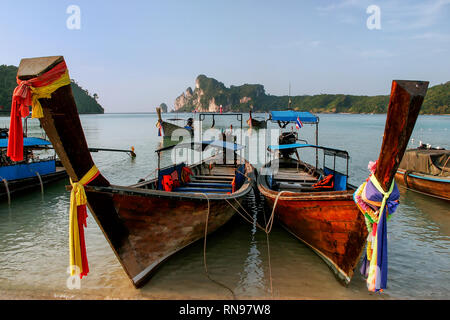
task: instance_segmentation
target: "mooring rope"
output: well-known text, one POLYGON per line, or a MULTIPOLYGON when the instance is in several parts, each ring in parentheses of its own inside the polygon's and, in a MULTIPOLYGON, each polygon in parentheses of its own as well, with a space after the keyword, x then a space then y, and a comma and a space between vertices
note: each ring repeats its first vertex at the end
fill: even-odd
POLYGON ((44 188, 42 179, 39 173, 40 172, 35 171, 37 172, 35 172, 38 177, 39 181, 40 181, 41 193, 43 196, 44 192, 44 188))
POLYGON ((274 219, 275 211, 279 198, 283 193, 286 193, 290 191, 282 191, 280 192, 279 192, 274 202, 274 206, 273 206, 271 215, 268 222, 267 221, 266 228, 266 233, 270 233, 272 228, 274 219))
POLYGON ((212 279, 208 271, 207 264, 206 247, 207 249, 207 240, 208 226, 210 211, 210 200, 208 196, 204 193, 195 193, 195 194, 204 196, 207 200, 208 206, 208 211, 206 216, 205 225, 204 243, 203 250, 203 259, 206 276, 207 276, 209 280, 226 289, 229 290, 232 295, 234 300, 236 300, 236 297, 234 292, 232 289, 216 280, 212 279))
POLYGON ((239 210, 227 199, 225 199, 230 206, 245 220, 251 224, 262 230, 266 235, 267 249, 269 270, 269 274, 270 292, 273 299, 273 283, 271 263, 270 244, 269 235, 272 229, 274 219, 275 211, 279 198, 282 194, 289 191, 282 191, 278 193, 278 194, 275 200, 271 215, 267 222, 265 215, 263 215, 265 222, 265 227, 262 227, 245 209, 238 200, 234 198, 235 201, 238 205, 245 213, 245 215, 239 210))
MULTIPOLYGON (((265 232, 266 236, 268 260, 270 292, 273 299, 273 283, 271 263, 270 246, 269 234, 272 229, 274 219, 275 211, 279 198, 282 194, 289 191, 280 191, 275 200, 271 215, 268 222, 264 214, 263 216, 265 221, 265 227, 262 227, 245 209, 237 199, 233 198, 240 208, 245 212, 246 216, 242 213, 227 199, 225 199, 226 201, 244 220, 260 229, 265 232)), ((204 259, 205 269, 208 277, 212 281, 226 288, 235 296, 232 290, 224 285, 215 281, 209 277, 206 266, 206 231, 207 226, 205 227, 204 254, 204 259)), ((237 171, 237 169, 234 169, 235 173, 241 174, 248 179, 251 178, 245 173, 237 171)), ((207 195, 203 193, 197 193, 206 197, 208 201, 208 212, 207 221, 209 214, 209 199, 207 195)))
MULTIPOLYGON (((282 192, 279 192, 275 200, 271 215, 268 222, 266 221, 265 221, 266 227, 266 236, 268 255, 269 272, 270 282, 270 288, 272 297, 273 299, 273 281, 272 274, 271 261, 270 248, 269 233, 271 232, 273 224, 276 205, 277 207, 278 200, 282 193, 286 192, 284 191, 280 191, 282 192)), ((264 214, 264 219, 265 219, 265 215, 264 214)))
POLYGON ((239 202, 239 201, 234 198, 234 199, 238 204, 241 209, 245 212, 247 216, 246 216, 239 211, 235 206, 233 206, 228 199, 225 199, 225 200, 241 217, 248 222, 253 225, 257 225, 255 226, 264 232, 265 232, 265 228, 260 225, 242 206, 239 202))
POLYGON ((11 203, 11 200, 10 193, 7 180, 5 179, 2 180, 5 186, 6 191, 8 199, 8 205, 12 204, 11 203))

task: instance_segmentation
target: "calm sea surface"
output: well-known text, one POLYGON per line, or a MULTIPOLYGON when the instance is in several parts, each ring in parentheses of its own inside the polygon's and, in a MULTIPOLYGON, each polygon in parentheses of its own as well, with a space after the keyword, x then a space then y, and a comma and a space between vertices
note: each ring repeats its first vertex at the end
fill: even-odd
MULTIPOLYGON (((323 261, 308 248, 276 224, 270 235, 270 271, 266 235, 237 215, 227 225, 208 237, 207 246, 208 269, 212 278, 230 287, 238 298, 271 298, 269 273, 272 273, 273 298, 354 299, 399 298, 450 299, 450 203, 401 189, 401 205, 388 224, 389 254, 388 288, 383 295, 368 293, 364 280, 357 272, 348 288, 340 285, 323 261)), ((39 190, 13 197, 10 207, 4 200, 0 205, 0 297, 69 298, 145 299, 150 298, 222 299, 233 298, 228 291, 209 280, 205 275, 203 261, 203 242, 198 242, 176 254, 164 264, 144 288, 137 290, 132 286, 92 216, 89 216, 86 234, 87 250, 91 273, 81 281, 81 289, 69 290, 66 285, 68 261, 68 220, 69 194, 64 187, 69 181, 62 181, 45 187, 43 196, 39 190)), ((133 159, 123 153, 100 152, 92 154, 97 167, 113 184, 130 185, 154 172, 157 164, 155 149, 161 146, 161 138, 157 134, 155 114, 107 114, 80 116, 89 147, 128 149, 135 146, 137 158, 133 159)), ((368 176, 367 163, 377 159, 381 144, 386 115, 342 115, 320 115, 319 144, 346 150, 350 153, 350 183, 358 185, 368 176)), ((412 136, 411 146, 416 146, 420 141, 450 149, 450 116, 420 116, 412 136)), ((245 156, 260 167, 266 157, 262 134, 256 131, 248 132, 244 123, 247 136, 242 142, 248 146, 245 156)), ((216 118, 215 128, 241 127, 235 116, 216 118)), ((301 137, 314 144, 314 128, 307 125, 300 130, 301 137)), ((250 197, 246 200, 248 209, 255 217, 261 214, 262 208, 250 197)), ((30 120, 29 125, 29 136, 42 136, 43 132, 36 120, 30 120)), ((305 150, 299 156, 310 161, 316 158, 305 150)), ((0 118, 0 127, 9 127, 9 118, 0 118)), ((170 163, 170 153, 163 157, 163 165, 170 163)), ((211 120, 206 120, 203 127, 204 131, 211 127, 211 120)), ((337 167, 345 168, 343 160, 337 167)), ((185 119, 189 115, 178 114, 185 119)), ((173 118, 174 113, 164 117, 173 118)))

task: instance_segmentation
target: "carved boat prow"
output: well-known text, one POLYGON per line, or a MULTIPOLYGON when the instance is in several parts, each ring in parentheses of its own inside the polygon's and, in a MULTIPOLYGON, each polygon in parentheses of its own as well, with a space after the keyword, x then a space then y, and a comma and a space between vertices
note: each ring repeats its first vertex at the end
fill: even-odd
MULTIPOLYGON (((234 165, 227 164, 211 166, 204 165, 206 160, 188 167, 182 163, 158 169, 158 178, 142 181, 137 184, 125 187, 112 185, 101 173, 85 186, 88 206, 118 260, 135 287, 141 287, 161 263, 178 251, 204 237, 206 225, 208 233, 213 232, 227 222, 235 213, 225 200, 232 200, 241 203, 244 196, 252 189, 251 178, 253 169, 249 163, 240 158, 234 165), (193 173, 191 185, 175 189, 171 192, 162 190, 161 185, 163 174, 169 175, 185 167, 191 169, 193 173)), ((78 182, 95 166, 88 148, 70 85, 65 85, 54 91, 49 99, 39 99, 43 110, 43 116, 40 120, 41 124, 72 181, 78 182)), ((23 59, 19 65, 18 78, 24 80, 33 78, 50 70, 65 59, 61 56, 39 58, 23 59)))
MULTIPOLYGON (((258 175, 258 189, 265 199, 270 211, 274 212, 282 226, 307 245, 326 262, 341 282, 347 285, 351 280, 364 249, 368 233, 364 217, 355 204, 353 198, 356 187, 348 183, 348 152, 319 146, 316 139, 316 145, 289 143, 279 146, 269 146, 269 149, 285 151, 278 161, 278 173, 271 169, 272 161, 265 165, 266 174, 258 175), (318 168, 317 153, 315 166, 293 158, 288 151, 307 148, 324 149, 323 168, 318 168), (347 159, 347 172, 340 172, 334 168, 325 166, 325 154, 347 159), (317 186, 330 176, 339 183, 323 187, 317 186)), ((413 81, 393 80, 384 135, 375 175, 385 192, 390 187, 412 132, 427 90, 428 82, 422 81, 413 81)), ((296 120, 288 118, 283 125, 296 120)))
POLYGON ((158 122, 159 124, 162 128, 162 130, 164 137, 174 137, 175 134, 177 138, 178 137, 182 136, 186 138, 192 137, 194 133, 194 129, 187 129, 186 127, 182 127, 178 125, 165 121, 162 118, 161 112, 162 112, 160 107, 157 107, 156 110, 158 118, 158 122))

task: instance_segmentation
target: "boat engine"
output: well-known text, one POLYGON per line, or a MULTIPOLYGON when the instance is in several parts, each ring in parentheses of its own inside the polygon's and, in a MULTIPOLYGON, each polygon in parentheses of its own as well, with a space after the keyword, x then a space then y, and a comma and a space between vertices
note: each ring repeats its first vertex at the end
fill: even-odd
MULTIPOLYGON (((298 133, 296 132, 290 131, 292 132, 283 132, 279 137, 279 145, 288 144, 295 144, 298 139, 298 133)), ((295 151, 295 149, 290 149, 288 150, 279 150, 281 157, 285 158, 289 158, 295 151)))

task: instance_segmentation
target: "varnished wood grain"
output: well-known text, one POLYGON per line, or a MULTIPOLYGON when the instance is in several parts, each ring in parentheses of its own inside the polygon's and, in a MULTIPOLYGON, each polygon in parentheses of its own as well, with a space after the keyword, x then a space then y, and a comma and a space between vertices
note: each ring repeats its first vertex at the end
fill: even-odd
MULTIPOLYGON (((350 282, 357 264, 363 252, 367 236, 367 232, 364 217, 357 208, 352 199, 353 189, 348 191, 317 193, 284 193, 279 197, 275 211, 276 216, 283 227, 314 250, 328 264, 339 280, 346 284, 350 282)), ((268 189, 262 178, 258 176, 258 188, 266 200, 268 208, 272 209, 278 193, 268 189)))
POLYGON ((393 180, 407 146, 416 121, 426 94, 429 82, 423 81, 414 81, 394 80, 392 86, 385 127, 383 139, 377 167, 375 172, 375 176, 385 191, 388 191, 393 180))

